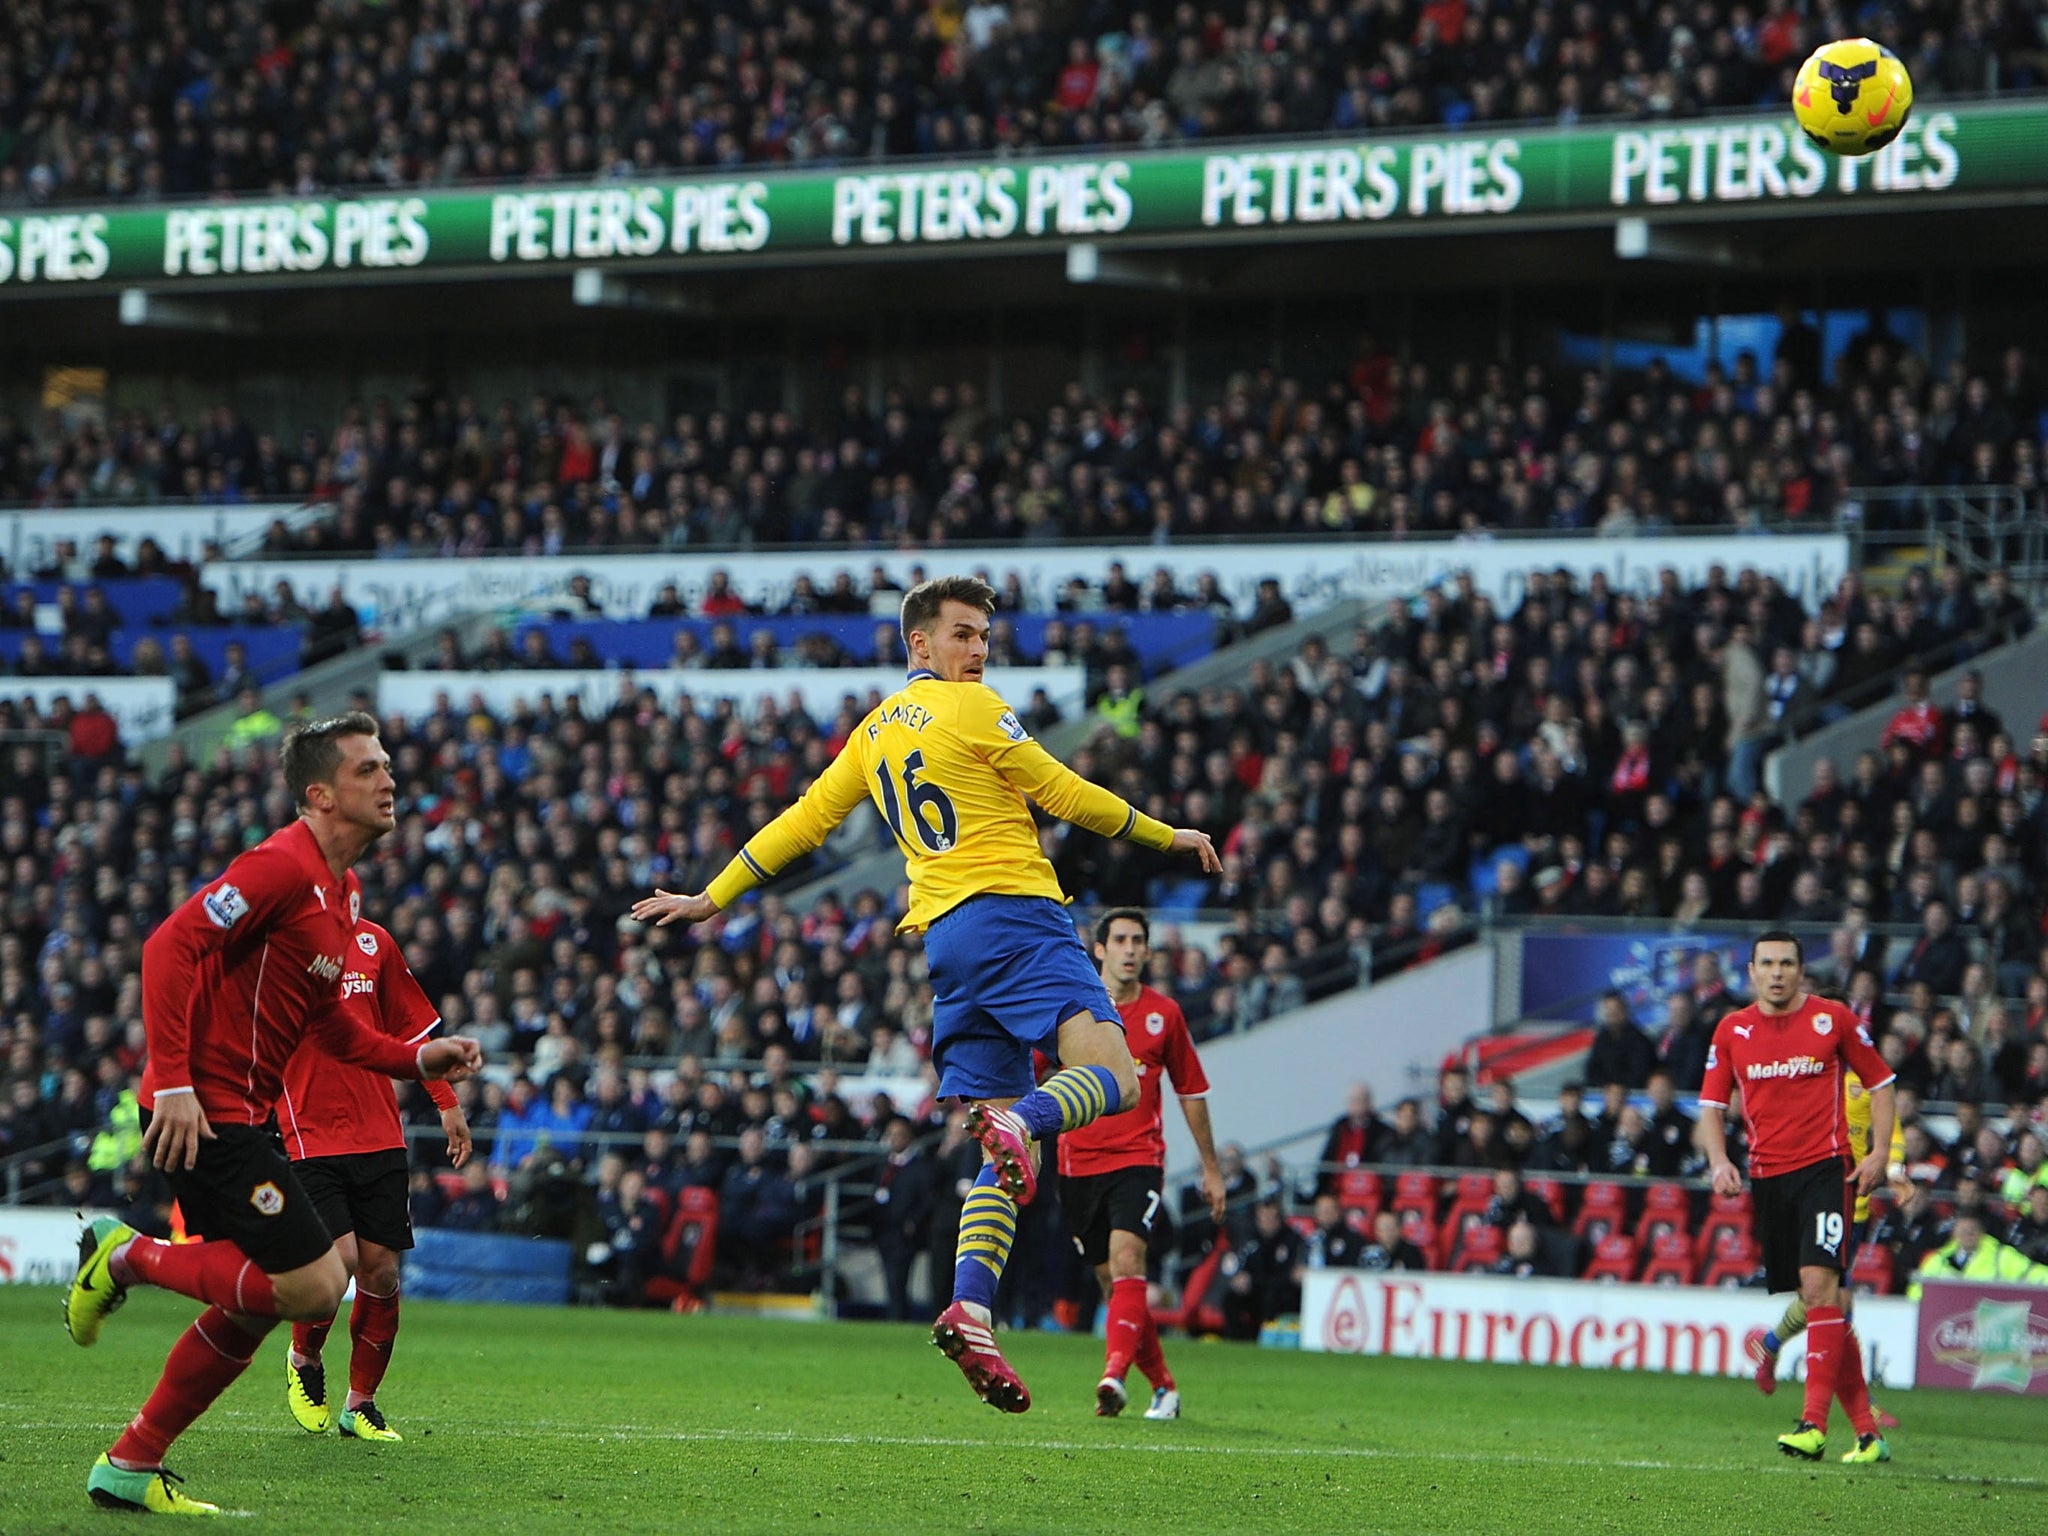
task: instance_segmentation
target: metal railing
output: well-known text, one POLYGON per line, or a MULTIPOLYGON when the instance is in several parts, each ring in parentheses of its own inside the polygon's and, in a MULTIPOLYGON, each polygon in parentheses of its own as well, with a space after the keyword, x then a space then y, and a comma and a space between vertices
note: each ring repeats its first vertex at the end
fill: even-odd
POLYGON ((93 1140, 90 1134, 74 1133, 28 1148, 17 1150, 0 1159, 0 1204, 11 1205, 30 1203, 62 1183, 61 1174, 44 1177, 31 1184, 27 1180, 27 1170, 39 1164, 56 1163, 60 1167, 69 1160, 84 1155, 93 1140))
POLYGON ((2037 603, 2048 598, 2048 511, 2041 492, 2010 485, 1847 487, 1837 501, 1838 522, 1852 537, 1859 567, 1881 550, 1924 550, 1937 562, 1957 565, 1973 580, 1983 579, 1993 567, 2006 569, 2016 587, 2037 603))

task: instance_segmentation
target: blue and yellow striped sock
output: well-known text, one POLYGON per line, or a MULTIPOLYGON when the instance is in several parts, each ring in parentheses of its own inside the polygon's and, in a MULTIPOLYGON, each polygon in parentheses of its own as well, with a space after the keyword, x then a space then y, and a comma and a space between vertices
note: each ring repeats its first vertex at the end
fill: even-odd
POLYGON ((1060 1131, 1074 1130, 1120 1108, 1120 1093, 1115 1075, 1109 1068, 1098 1066, 1062 1068, 1031 1093, 1018 1100, 1011 1111, 1029 1127, 1035 1139, 1043 1139, 1060 1131))
POLYGON ((956 1272, 952 1298, 957 1302, 970 1302, 992 1311, 996 1299, 998 1286, 1015 1238, 1017 1207, 1015 1200, 999 1186, 994 1166, 985 1164, 962 1206, 956 1253, 956 1272))

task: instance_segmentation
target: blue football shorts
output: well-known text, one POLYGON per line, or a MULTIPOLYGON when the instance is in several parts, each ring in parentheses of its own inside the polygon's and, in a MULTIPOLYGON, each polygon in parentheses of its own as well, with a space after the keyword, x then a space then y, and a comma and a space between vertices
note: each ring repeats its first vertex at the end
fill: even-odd
POLYGON ((1064 1020, 1086 1013, 1120 1026, 1120 1017, 1077 934, 1067 907, 1039 896, 985 895, 961 903, 931 923, 924 935, 929 974, 934 991, 933 1060, 940 1073, 940 1096, 976 1099, 1021 1097, 1034 1089, 1033 1049, 1057 1056, 1057 1030, 1064 1020))

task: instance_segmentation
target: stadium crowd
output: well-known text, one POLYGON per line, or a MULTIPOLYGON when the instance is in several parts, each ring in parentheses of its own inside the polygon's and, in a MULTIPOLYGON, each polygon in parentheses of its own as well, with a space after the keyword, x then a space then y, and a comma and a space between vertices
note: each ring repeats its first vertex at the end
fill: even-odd
MULTIPOLYGON (((1169 694, 1108 713, 1073 764, 1161 816, 1218 829, 1224 875, 1192 883, 1129 846, 1049 828, 1047 847, 1066 887, 1086 902, 1229 912, 1207 948, 1163 930, 1154 969, 1203 1037, 1242 1027, 1455 944, 1470 910, 1832 924, 1846 937, 1829 961, 1885 1015, 1887 1049, 1927 1063, 1924 1089, 1983 1099, 2048 1072, 2048 959, 2042 925, 2048 740, 1991 718, 1973 698, 1936 711, 1909 674, 1896 719, 1849 773, 1823 770, 1800 804, 1774 808, 1755 783, 1758 741, 1872 644, 1921 645, 1966 614, 1968 593, 1866 594, 1852 577, 1813 614, 1754 571, 1637 597, 1540 571, 1511 615, 1459 580, 1333 649, 1314 638, 1289 662, 1252 665, 1242 687, 1169 694), (1918 922, 1924 938, 1883 951, 1869 925, 1918 922)), ((361 866, 369 908, 386 918, 450 1026, 479 1036, 508 1079, 464 1088, 488 1160, 452 1219, 559 1225, 539 1193, 634 1170, 604 1163, 606 1147, 639 1148, 641 1183, 710 1153, 722 1191, 735 1160, 781 1222, 790 1186, 807 1199, 820 1166, 857 1144, 934 1127, 922 953, 893 932, 894 892, 844 892, 799 915, 771 892, 693 937, 639 933, 626 909, 655 883, 698 889, 749 833, 800 792, 859 718, 852 700, 828 720, 769 703, 746 715, 723 703, 666 714, 644 693, 600 713, 529 704, 500 719, 458 703, 386 730, 399 782, 402 827, 361 866), (821 1143, 789 1170, 790 1147, 821 1143)), ((289 815, 263 743, 150 776, 117 753, 52 775, 32 748, 16 749, 0 778, 0 851, 11 873, 0 955, 0 1153, 75 1138, 28 1174, 119 1199, 131 1177, 132 1080, 139 1052, 138 943, 178 896, 289 815)), ((1642 1050, 1615 1049, 1627 1088, 1646 1085, 1642 1050)), ((773 1258, 758 1232, 724 1252, 773 1258)), ((448 1219, 423 1180, 421 1219, 448 1219)), ((1675 1006, 1665 1034, 1697 1043, 1675 1006)))
MULTIPOLYGON (((189 424, 173 409, 121 412, 68 433, 51 417, 35 435, 0 413, 0 498, 53 506, 139 503, 180 496, 212 503, 280 498, 332 501, 336 514, 295 532, 277 524, 262 552, 403 557, 797 544, 828 549, 1103 538, 1153 542, 1248 536, 1479 534, 1492 529, 1636 531, 1865 516, 1849 488, 1931 485, 2041 487, 2042 381, 2021 347, 1935 371, 1874 317, 1825 379, 1819 332, 1790 309, 1773 357, 1712 366, 1699 384, 1677 379, 1659 359, 1638 375, 1558 374, 1543 367, 1395 359, 1368 335, 1343 373, 1322 380, 1249 369, 1202 403, 1172 411, 1132 388, 1095 397, 1075 383, 1041 410, 996 416, 970 381, 870 401, 858 387, 803 422, 777 408, 634 421, 603 397, 481 405, 470 395, 433 392, 351 406, 330 430, 261 430, 220 406, 189 424)), ((74 549, 38 577, 86 579, 96 555, 74 549)))
POLYGON ((645 177, 671 171, 780 163, 825 165, 916 154, 1015 154, 1262 135, 1605 117, 1667 119, 1785 100, 1795 66, 1819 40, 1866 30, 1906 60, 1921 98, 2038 87, 2043 43, 2031 8, 2000 2, 1885 8, 1864 16, 1784 5, 1755 10, 1714 0, 1640 10, 1451 0, 1257 0, 1209 8, 1115 2, 1061 8, 1030 0, 900 0, 879 8, 832 0, 705 8, 684 4, 316 3, 284 9, 235 0, 185 8, 25 0, 0 47, 0 205, 256 193, 300 197, 335 188, 399 189, 470 182, 645 177))

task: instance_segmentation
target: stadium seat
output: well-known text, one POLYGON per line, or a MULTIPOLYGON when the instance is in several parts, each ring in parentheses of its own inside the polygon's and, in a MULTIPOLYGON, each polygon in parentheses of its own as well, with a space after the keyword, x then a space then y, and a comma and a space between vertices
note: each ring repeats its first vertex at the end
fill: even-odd
POLYGON ((716 1260, 719 1200, 715 1192, 705 1188, 688 1186, 679 1193, 675 1212, 659 1246, 661 1272, 649 1278, 644 1291, 650 1303, 670 1305, 675 1311, 695 1311, 700 1306, 716 1260))
POLYGON ((1438 1226, 1432 1217, 1420 1211, 1409 1210, 1401 1212, 1401 1228, 1403 1237, 1417 1246, 1434 1267, 1437 1262, 1438 1226))
POLYGON ((1493 1193, 1493 1179, 1490 1173, 1468 1173, 1459 1176, 1456 1182, 1451 1210, 1456 1212, 1468 1209, 1484 1210, 1491 1200, 1493 1193))
POLYGON ((1313 1216, 1305 1214, 1296 1214, 1286 1218, 1287 1224, 1297 1235, 1304 1239, 1312 1238, 1319 1228, 1313 1216))
POLYGON ((1479 1228, 1487 1226, 1482 1209, 1467 1207, 1454 1207, 1439 1226, 1436 1251, 1425 1250, 1430 1256, 1433 1268, 1445 1269, 1452 1268, 1457 1253, 1461 1251, 1470 1233, 1479 1228))
POLYGON ((1642 1283, 1664 1285, 1685 1285, 1692 1280, 1695 1267, 1691 1240, 1681 1231, 1667 1230, 1656 1237, 1640 1276, 1642 1283))
POLYGON ((1588 1184, 1584 1190, 1579 1211, 1573 1225, 1574 1235, 1596 1245, 1611 1233, 1618 1232, 1625 1220, 1625 1197, 1620 1185, 1604 1181, 1588 1184))
POLYGON ((1592 1257, 1580 1278, 1593 1281, 1620 1282, 1632 1279, 1636 1265, 1635 1245, 1626 1237, 1618 1233, 1611 1233, 1600 1238, 1595 1245, 1592 1257))
POLYGON ((1411 1171, 1401 1174, 1395 1186, 1394 1209, 1401 1213, 1420 1212, 1434 1222, 1438 1203, 1438 1184, 1434 1175, 1418 1171, 1411 1171))
POLYGON ((1348 1215, 1361 1215, 1368 1223, 1385 1202, 1384 1183, 1379 1174, 1365 1169, 1348 1169, 1337 1177, 1336 1191, 1340 1206, 1348 1215))
POLYGON ((1505 1251, 1504 1235, 1499 1228, 1482 1222, 1465 1228, 1458 1238, 1448 1268, 1454 1272, 1465 1273, 1489 1270, 1505 1251))
POLYGON ((1700 1273, 1699 1282, 1703 1286, 1736 1287, 1747 1282, 1761 1264, 1760 1253, 1753 1239, 1748 1233, 1725 1229, 1716 1240, 1713 1254, 1700 1273))
POLYGON ((1753 1208, 1747 1191, 1735 1196, 1714 1195, 1711 1199, 1695 1241, 1696 1256, 1704 1265, 1715 1252, 1717 1243, 1722 1234, 1733 1232, 1749 1238, 1753 1231, 1753 1208))
POLYGON ((1861 1295, 1888 1295, 1893 1291, 1896 1278, 1895 1256, 1889 1248, 1881 1244, 1865 1243, 1860 1249, 1853 1263, 1849 1277, 1852 1288, 1861 1295))
POLYGON ((1648 1188, 1635 1231, 1639 1251, 1647 1255, 1659 1239, 1666 1235, 1675 1235, 1686 1240, 1690 1247, 1690 1199, 1687 1191, 1677 1184, 1657 1184, 1648 1188))
POLYGON ((1542 1202, 1551 1213, 1553 1220, 1560 1224, 1564 1223, 1565 1215, 1564 1187, 1558 1180, 1546 1177, 1532 1177, 1525 1180, 1524 1187, 1527 1192, 1542 1202))

